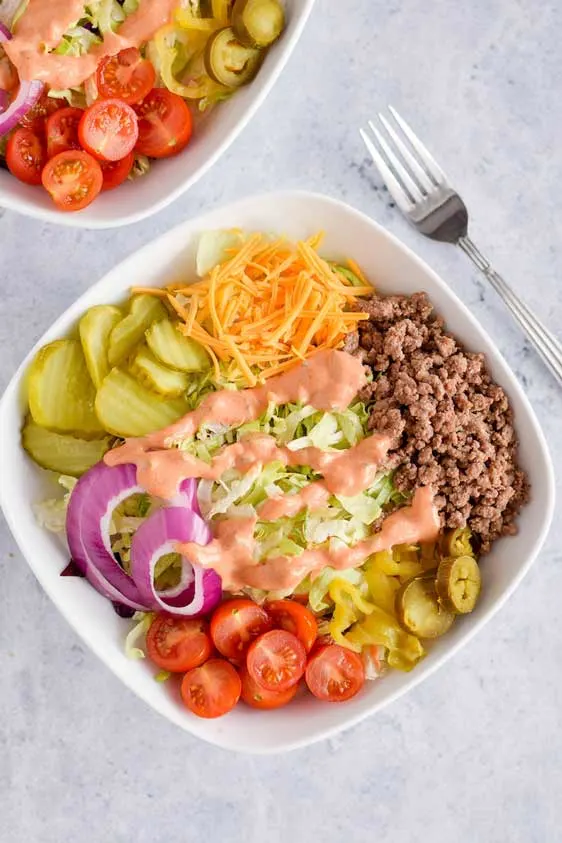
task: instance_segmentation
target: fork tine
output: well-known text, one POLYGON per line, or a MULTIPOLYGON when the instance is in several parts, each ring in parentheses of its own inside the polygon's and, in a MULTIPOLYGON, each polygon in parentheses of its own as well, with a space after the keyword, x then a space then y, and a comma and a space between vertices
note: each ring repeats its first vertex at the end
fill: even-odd
POLYGON ((423 189, 428 193, 434 189, 434 185, 428 176, 425 170, 423 169, 388 121, 380 112, 378 116, 382 124, 393 141, 405 161, 409 166, 411 171, 423 189))
POLYGON ((394 175, 365 131, 360 129, 361 136, 385 184, 397 205, 404 213, 408 213, 413 206, 412 202, 394 175))
POLYGON ((419 202, 423 200, 423 195, 421 191, 410 175, 381 134, 375 126, 372 121, 368 121, 370 127, 393 169, 402 182, 414 202, 419 202))
POLYGON ((447 177, 423 143, 419 139, 408 124, 390 104, 388 107, 394 118, 422 160, 427 170, 438 185, 447 181, 447 177))

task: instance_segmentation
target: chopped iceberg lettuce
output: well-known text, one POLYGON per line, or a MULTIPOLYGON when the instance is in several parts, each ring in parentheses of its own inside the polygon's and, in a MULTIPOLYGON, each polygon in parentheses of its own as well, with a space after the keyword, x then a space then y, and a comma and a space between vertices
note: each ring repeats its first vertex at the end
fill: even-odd
POLYGON ((60 475, 57 479, 58 483, 66 492, 62 498, 52 498, 33 505, 33 509, 35 517, 39 525, 52 532, 57 533, 64 532, 66 523, 66 515, 68 503, 72 491, 77 482, 76 478, 65 475, 60 475))
POLYGON ((202 278, 216 266, 228 259, 229 255, 229 250, 233 248, 239 248, 243 241, 243 234, 240 230, 234 229, 229 230, 212 230, 203 232, 199 239, 196 258, 196 267, 197 275, 202 278))

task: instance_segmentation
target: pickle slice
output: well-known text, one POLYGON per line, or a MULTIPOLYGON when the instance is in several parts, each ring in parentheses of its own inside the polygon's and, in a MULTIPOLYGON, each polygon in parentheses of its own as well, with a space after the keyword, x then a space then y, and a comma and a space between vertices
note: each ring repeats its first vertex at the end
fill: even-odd
POLYGON ((247 46, 257 48, 265 48, 274 42, 281 34, 284 28, 285 17, 283 7, 278 0, 236 0, 232 12, 232 27, 240 42, 247 46))
POLYGON ((456 616, 440 604, 437 595, 435 584, 433 577, 421 576, 410 580, 401 587, 396 596, 396 612, 401 623, 405 629, 420 638, 436 638, 448 632, 456 616))
POLYGON ((189 378, 186 373, 168 368, 157 359, 147 347, 140 346, 131 365, 131 372, 138 380, 149 388, 161 394, 171 396, 179 396, 185 393, 189 385, 189 378))
POLYGON ((167 316, 167 312, 159 299, 146 293, 131 298, 128 313, 111 331, 109 344, 108 357, 110 365, 114 366, 120 363, 134 348, 143 338, 145 332, 152 323, 167 316))
POLYGON ((164 364, 183 372, 200 372, 209 369, 211 364, 210 358, 204 348, 194 340, 181 334, 175 324, 167 319, 153 323, 146 333, 146 341, 153 354, 164 364))
POLYGON ((103 430, 94 410, 95 390, 89 374, 80 341, 71 339, 54 341, 40 349, 30 367, 28 377, 29 408, 34 421, 38 424, 58 432, 74 432, 94 436, 102 434, 103 430))
POLYGON ((97 393, 95 404, 95 409, 102 424, 108 432, 124 437, 141 436, 165 427, 176 421, 188 411, 187 402, 181 398, 165 399, 148 389, 122 370, 114 367, 106 377, 97 393))
POLYGON ((49 430, 36 424, 32 419, 28 418, 22 431, 22 445, 32 459, 43 468, 62 474, 78 477, 102 459, 104 455, 110 447, 111 437, 93 440, 85 440, 66 434, 60 434, 49 430))
POLYGON ((98 388, 110 369, 108 357, 109 339, 113 328, 124 318, 120 309, 114 306, 106 305, 101 305, 90 308, 79 321, 79 333, 89 373, 96 388, 98 388))
POLYGON ((436 589, 439 600, 443 607, 452 612, 460 614, 472 613, 478 599, 481 588, 481 575, 479 567, 473 556, 465 555, 461 556, 444 558, 439 565, 436 578, 436 589))
POLYGON ((230 27, 225 27, 212 34, 208 39, 204 57, 205 65, 208 75, 216 82, 230 88, 238 88, 250 82, 256 75, 263 60, 263 52, 241 44, 230 27))

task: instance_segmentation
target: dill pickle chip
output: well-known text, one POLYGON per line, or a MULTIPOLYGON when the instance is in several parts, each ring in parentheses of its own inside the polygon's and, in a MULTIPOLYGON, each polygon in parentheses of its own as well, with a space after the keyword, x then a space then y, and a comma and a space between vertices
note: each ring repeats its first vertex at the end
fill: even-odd
POLYGON ((110 369, 108 354, 110 336, 113 329, 123 318, 122 311, 117 307, 109 305, 101 305, 90 308, 79 321, 79 333, 89 373, 96 388, 98 388, 110 369))
POLYGON ((142 383, 154 391, 164 395, 173 396, 179 396, 185 393, 189 385, 189 378, 187 374, 164 366, 152 353, 147 347, 141 346, 136 353, 130 368, 131 373, 142 383))
POLYGON ((401 624, 409 632, 420 638, 437 638, 449 630, 455 619, 454 614, 439 603, 434 580, 432 576, 423 575, 410 580, 401 587, 396 596, 396 611, 401 624))
POLYGON ((181 398, 165 398, 148 389, 124 371, 114 367, 107 375, 97 393, 95 407, 98 416, 105 429, 109 432, 122 437, 141 436, 165 427, 176 421, 188 411, 187 402, 181 398))
POLYGON ((131 297, 128 314, 116 325, 111 332, 109 341, 108 358, 111 366, 116 366, 128 355, 143 338, 145 332, 153 322, 167 317, 167 312, 159 299, 148 294, 141 294, 131 297))
POLYGON ((22 445, 31 458, 39 465, 44 468, 62 474, 78 477, 102 459, 105 453, 110 449, 111 437, 106 437, 102 439, 88 440, 81 439, 68 434, 60 434, 49 430, 36 424, 32 419, 28 418, 22 431, 22 445))
POLYGON ((176 324, 168 320, 162 320, 153 324, 146 332, 146 341, 153 354, 164 364, 183 372, 197 372, 204 371, 210 368, 211 362, 209 356, 203 347, 193 339, 183 336, 177 328, 176 324))
POLYGON ((34 421, 39 425, 58 432, 83 434, 87 436, 101 436, 103 430, 94 410, 95 389, 89 374, 80 341, 72 339, 54 341, 41 348, 35 357, 30 367, 27 380, 30 411, 34 421))
POLYGON ((436 577, 436 590, 440 603, 449 611, 460 614, 470 613, 474 609, 481 590, 481 574, 478 564, 472 555, 446 557, 440 563, 436 577))

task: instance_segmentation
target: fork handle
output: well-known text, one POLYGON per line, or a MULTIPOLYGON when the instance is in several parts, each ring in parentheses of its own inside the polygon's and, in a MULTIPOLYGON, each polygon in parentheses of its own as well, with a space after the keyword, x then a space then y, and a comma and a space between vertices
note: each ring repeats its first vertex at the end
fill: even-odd
POLYGON ((490 262, 486 259, 468 236, 463 236, 457 241, 457 245, 465 252, 474 264, 483 274, 506 305, 557 380, 562 386, 562 344, 540 321, 520 298, 513 291, 504 279, 493 268, 490 262))

